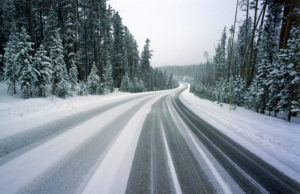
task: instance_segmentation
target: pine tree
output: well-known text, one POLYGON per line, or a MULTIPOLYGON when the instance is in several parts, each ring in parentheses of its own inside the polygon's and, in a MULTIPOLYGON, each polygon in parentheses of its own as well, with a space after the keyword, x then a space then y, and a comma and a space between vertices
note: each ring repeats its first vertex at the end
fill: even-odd
POLYGON ((77 89, 78 81, 78 71, 77 66, 76 66, 74 61, 72 61, 72 63, 71 67, 69 71, 69 81, 71 86, 71 90, 74 91, 78 90, 77 89))
POLYGON ((19 34, 18 45, 18 46, 22 48, 20 50, 16 55, 16 62, 20 67, 19 81, 22 92, 23 97, 26 98, 32 97, 34 84, 37 80, 38 71, 37 70, 33 65, 33 59, 31 55, 33 51, 32 47, 33 43, 29 41, 30 37, 27 33, 25 28, 22 28, 22 32, 19 34))
POLYGON ((257 79, 254 79, 253 81, 247 90, 247 92, 245 94, 245 104, 249 109, 253 109, 257 112, 258 112, 259 106, 257 103, 258 101, 257 95, 259 92, 259 88, 257 83, 257 79))
POLYGON ((87 95, 88 91, 87 92, 86 84, 82 81, 81 80, 79 84, 78 95, 83 96, 83 95, 87 95))
POLYGON ((268 94, 267 79, 271 66, 271 64, 267 57, 266 57, 258 64, 258 68, 256 77, 258 90, 257 96, 257 100, 256 102, 258 106, 259 110, 260 113, 264 114, 266 109, 266 105, 268 100, 268 94))
POLYGON ((52 75, 53 71, 52 73, 53 66, 52 68, 52 63, 49 57, 47 57, 47 52, 44 48, 42 44, 39 49, 37 51, 34 57, 34 66, 37 70, 37 78, 34 83, 35 89, 36 87, 38 91, 38 95, 41 96, 45 97, 47 88, 51 85, 52 75))
POLYGON ((110 31, 111 29, 109 22, 109 12, 107 12, 106 15, 107 20, 104 21, 105 31, 103 32, 104 34, 102 49, 102 53, 101 58, 103 65, 103 73, 102 77, 103 83, 103 87, 104 93, 106 93, 113 92, 114 88, 113 68, 111 62, 111 49, 112 39, 110 31))
POLYGON ((170 89, 176 86, 174 86, 173 74, 171 72, 171 75, 169 76, 168 85, 167 83, 167 88, 170 89))
POLYGON ((3 0, 1 1, 0 12, 0 52, 1 54, 3 50, 1 49, 5 48, 6 45, 8 41, 11 41, 11 39, 9 38, 12 33, 14 32, 15 28, 11 26, 16 26, 16 9, 13 1, 9 0, 3 0))
POLYGON ((152 50, 150 50, 150 41, 148 38, 145 43, 145 45, 141 55, 140 70, 140 76, 143 81, 144 84, 146 89, 149 90, 151 82, 150 84, 150 60, 152 56, 152 50))
POLYGON ((120 89, 120 91, 126 92, 130 91, 130 80, 128 76, 128 73, 126 72, 122 79, 120 89))
POLYGON ((60 97, 65 97, 68 93, 70 86, 68 82, 68 76, 65 61, 64 63, 63 47, 59 32, 57 29, 52 37, 53 45, 50 52, 50 57, 52 61, 53 65, 53 79, 52 83, 53 83, 52 87, 53 93, 54 93, 60 97))
POLYGON ((16 87, 18 80, 19 74, 19 68, 20 68, 16 62, 16 56, 18 51, 17 49, 18 39, 16 29, 15 30, 15 31, 11 33, 11 34, 9 37, 9 41, 8 41, 4 50, 5 50, 4 59, 4 74, 3 72, 4 81, 7 83, 8 87, 8 92, 10 92, 12 94, 16 94, 16 87))
POLYGON ((95 94, 99 94, 101 92, 101 88, 100 77, 98 75, 98 70, 95 64, 93 64, 91 71, 91 72, 88 77, 87 88, 89 93, 95 95, 95 94))
POLYGON ((135 83, 137 83, 136 86, 136 90, 137 92, 141 92, 145 91, 145 87, 143 82, 141 78, 138 78, 137 82, 135 83))
POLYGON ((136 41, 135 41, 133 36, 125 26, 125 43, 127 59, 128 67, 128 73, 130 80, 133 80, 134 75, 136 75, 138 74, 138 70, 139 54, 137 45, 136 41))
POLYGON ((66 15, 66 21, 65 28, 66 28, 64 36, 65 45, 65 49, 67 66, 68 70, 70 70, 71 66, 72 65, 73 65, 75 58, 75 48, 77 41, 77 34, 76 27, 77 23, 76 14, 76 10, 75 6, 76 4, 74 0, 64 0, 64 11, 66 15))
MULTIPOLYGON (((0 67, 0 82, 4 80, 4 77, 2 67, 0 67)), ((3 61, 3 56, 4 55, 0 54, 0 65, 3 61)))
POLYGON ((300 108, 299 96, 299 92, 297 87, 300 81, 299 72, 299 67, 298 67, 300 60, 300 54, 299 50, 300 46, 300 32, 299 27, 293 27, 291 31, 290 39, 288 40, 287 49, 281 50, 279 57, 279 61, 281 69, 281 73, 283 74, 281 82, 283 85, 282 89, 280 93, 280 100, 278 105, 281 110, 288 112, 288 121, 290 121, 293 113, 298 113, 300 108))
POLYGON ((128 70, 127 56, 126 55, 124 35, 124 27, 122 23, 122 20, 118 12, 116 12, 113 17, 113 38, 114 36, 113 43, 113 52, 112 59, 113 71, 114 83, 116 87, 120 87, 121 82, 122 78, 128 70))
POLYGON ((233 81, 232 88, 232 103, 238 105, 238 106, 243 104, 244 102, 245 87, 245 83, 239 75, 238 76, 237 75, 233 81))
POLYGON ((268 101, 266 105, 268 110, 269 110, 269 116, 271 113, 271 111, 274 111, 274 115, 276 118, 278 111, 279 113, 278 101, 279 103, 280 98, 279 94, 282 89, 282 85, 281 80, 282 73, 280 73, 280 64, 277 62, 275 62, 270 70, 269 74, 267 75, 267 79, 268 95, 268 101))
POLYGON ((50 55, 51 48, 54 46, 53 37, 57 31, 58 27, 58 19, 56 9, 57 11, 55 4, 53 4, 50 8, 49 15, 48 13, 47 20, 45 20, 45 37, 43 43, 43 44, 49 55, 50 55))
POLYGON ((249 45, 251 37, 251 29, 250 31, 252 24, 252 20, 250 16, 248 19, 246 18, 241 25, 239 30, 237 42, 238 42, 237 47, 238 64, 240 64, 241 65, 240 70, 240 75, 243 80, 245 80, 246 63, 243 64, 243 59, 247 49, 248 44, 249 45))
POLYGON ((135 77, 134 76, 132 83, 130 80, 128 86, 130 92, 136 93, 137 92, 141 92, 145 91, 145 87, 143 83, 142 79, 135 77))
POLYGON ((114 88, 114 84, 112 74, 112 67, 110 63, 107 63, 104 67, 103 82, 104 87, 103 85, 104 94, 105 93, 113 92, 114 88))

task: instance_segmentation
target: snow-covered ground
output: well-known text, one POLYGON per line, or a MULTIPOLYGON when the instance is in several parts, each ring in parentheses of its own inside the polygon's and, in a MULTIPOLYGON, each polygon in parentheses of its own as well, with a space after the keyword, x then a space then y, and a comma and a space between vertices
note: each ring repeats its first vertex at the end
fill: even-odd
POLYGON ((229 111, 229 106, 223 103, 223 107, 214 102, 200 98, 189 92, 189 88, 181 94, 180 98, 186 106, 216 128, 249 150, 281 171, 297 181, 300 182, 300 124, 290 123, 284 120, 271 117, 254 112, 241 107, 239 107, 235 110, 229 111))
POLYGON ((104 95, 75 96, 64 99, 54 96, 53 103, 51 96, 44 98, 38 98, 24 99, 18 94, 13 96, 7 93, 7 86, 3 83, 0 82, 0 139, 4 138, 34 127, 65 117, 97 107, 120 101, 121 100, 129 99, 136 96, 141 96, 149 94, 149 92, 145 93, 138 93, 134 94, 130 93, 120 92, 104 95))

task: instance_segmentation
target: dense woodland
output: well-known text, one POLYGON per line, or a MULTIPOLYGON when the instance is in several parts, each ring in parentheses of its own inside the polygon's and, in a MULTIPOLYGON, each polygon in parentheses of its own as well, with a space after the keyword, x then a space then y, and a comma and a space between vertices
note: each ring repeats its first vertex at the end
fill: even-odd
POLYGON ((136 92, 166 89, 176 87, 178 83, 167 73, 151 67, 150 62, 152 54, 150 47, 150 39, 146 40, 142 53, 140 55, 137 43, 127 27, 123 25, 121 16, 107 4, 107 0, 1 0, 0 7, 0 79, 7 83, 8 91, 12 94, 20 92, 25 99, 36 96, 46 96, 50 94, 62 97, 73 94, 102 94, 112 92, 116 87, 123 91, 136 92))
POLYGON ((300 17, 299 1, 280 0, 237 0, 236 12, 242 11, 244 14, 244 18, 237 18, 237 13, 229 30, 225 27, 219 42, 215 50, 215 54, 212 58, 208 57, 206 63, 198 66, 194 82, 191 86, 191 90, 201 97, 220 102, 243 106, 261 113, 276 116, 280 113, 286 114, 288 120, 299 113, 300 109, 300 74, 300 66, 299 62, 300 52, 299 48, 300 40, 300 17))

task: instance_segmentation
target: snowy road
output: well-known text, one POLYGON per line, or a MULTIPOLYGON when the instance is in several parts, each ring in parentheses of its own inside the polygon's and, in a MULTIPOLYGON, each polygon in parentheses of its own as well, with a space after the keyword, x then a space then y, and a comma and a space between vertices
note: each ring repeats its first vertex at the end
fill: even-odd
POLYGON ((299 193, 300 189, 299 183, 292 180, 229 138, 197 116, 182 103, 178 97, 186 86, 177 89, 158 92, 145 93, 117 99, 104 104, 94 105, 89 109, 72 114, 54 121, 44 123, 40 125, 0 139, 0 193, 126 193, 269 193, 299 193))

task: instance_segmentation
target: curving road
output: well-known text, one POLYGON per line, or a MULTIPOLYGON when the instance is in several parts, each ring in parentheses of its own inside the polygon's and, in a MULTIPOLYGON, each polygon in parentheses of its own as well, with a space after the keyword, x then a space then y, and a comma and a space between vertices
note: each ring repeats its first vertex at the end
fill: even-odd
POLYGON ((226 136, 196 115, 180 101, 179 96, 186 86, 176 89, 157 92, 145 93, 104 105, 96 106, 88 111, 76 113, 70 116, 39 126, 0 140, 0 193, 121 193, 300 193, 300 184, 286 176, 226 136))

